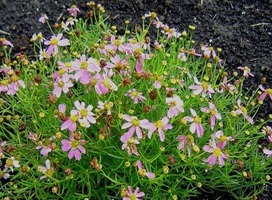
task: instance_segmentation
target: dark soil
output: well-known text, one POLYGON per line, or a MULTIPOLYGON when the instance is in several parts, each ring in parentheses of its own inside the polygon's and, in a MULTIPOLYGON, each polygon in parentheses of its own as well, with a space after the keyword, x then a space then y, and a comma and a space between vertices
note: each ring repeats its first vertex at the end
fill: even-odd
MULTIPOLYGON (((119 31, 121 31, 125 20, 129 19, 133 25, 140 23, 142 16, 152 10, 157 13, 161 21, 181 31, 186 30, 189 25, 193 25, 197 28, 193 37, 197 45, 202 44, 208 44, 216 48, 219 47, 223 49, 221 56, 230 75, 233 71, 237 71, 237 67, 242 66, 248 66, 254 74, 254 78, 247 80, 245 88, 256 88, 260 85, 262 77, 266 77, 265 88, 272 87, 272 0, 203 0, 203 5, 200 0, 97 0, 94 2, 102 4, 105 8, 111 24, 117 25, 119 31)), ((0 0, 0 37, 5 37, 14 44, 13 55, 20 52, 24 52, 28 54, 33 54, 29 40, 33 34, 41 32, 47 37, 51 35, 46 26, 37 21, 43 12, 49 17, 49 21, 53 26, 63 16, 67 16, 67 10, 72 4, 76 4, 81 10, 81 16, 86 16, 87 12, 86 0, 79 1, 71 0, 0 0)), ((264 107, 256 116, 267 119, 268 114, 272 114, 272 104, 266 101, 264 107)), ((232 199, 226 195, 211 193, 213 194, 203 194, 201 199, 232 199)), ((261 196, 257 199, 272 199, 271 187, 261 196)))

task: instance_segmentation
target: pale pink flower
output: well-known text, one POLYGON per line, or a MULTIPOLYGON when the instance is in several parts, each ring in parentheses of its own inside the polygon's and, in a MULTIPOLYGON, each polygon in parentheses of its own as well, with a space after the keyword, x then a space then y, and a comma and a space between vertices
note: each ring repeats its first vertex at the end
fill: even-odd
POLYGON ((156 80, 153 85, 155 87, 153 88, 159 89, 163 86, 162 85, 160 81, 158 80, 156 80))
POLYGON ((68 39, 61 39, 63 35, 62 33, 61 33, 56 36, 55 35, 51 37, 51 39, 44 42, 45 45, 49 45, 49 46, 46 51, 47 55, 50 56, 53 52, 53 55, 56 55, 58 52, 58 46, 66 46, 70 45, 68 39))
POLYGON ((125 95, 125 96, 129 96, 133 101, 134 99, 134 104, 138 104, 140 100, 140 102, 142 102, 146 100, 146 98, 141 94, 143 93, 139 92, 134 88, 133 89, 128 91, 125 95))
POLYGON ((251 124, 255 123, 254 122, 252 118, 247 115, 247 111, 246 107, 242 106, 241 105, 241 101, 239 98, 237 101, 238 109, 234 111, 232 111, 238 115, 242 114, 247 121, 251 124))
POLYGON ((151 138, 153 133, 156 131, 160 134, 159 135, 160 139, 163 143, 165 139, 165 135, 164 132, 165 130, 169 130, 172 129, 172 125, 167 123, 169 122, 169 119, 167 117, 163 117, 163 118, 153 123, 148 123, 143 125, 143 129, 144 128, 149 130, 148 135, 149 140, 151 138))
POLYGON ((267 156, 267 158, 272 157, 272 151, 267 149, 263 149, 263 151, 267 156))
POLYGON ((250 67, 249 69, 247 66, 243 67, 239 66, 241 67, 236 68, 242 70, 243 72, 243 76, 247 78, 250 76, 253 77, 255 76, 251 73, 250 67))
POLYGON ((48 156, 48 153, 50 153, 54 147, 53 146, 51 141, 53 140, 52 136, 51 138, 48 139, 48 138, 41 140, 43 141, 38 142, 38 146, 36 146, 37 151, 39 149, 41 149, 40 153, 44 156, 48 156))
POLYGON ((61 126, 61 130, 63 130, 67 129, 72 132, 74 132, 75 131, 77 127, 77 123, 79 119, 78 113, 77 111, 73 111, 72 109, 71 113, 70 117, 69 117, 65 120, 61 126))
POLYGON ((2 44, 7 46, 14 47, 12 43, 8 40, 5 38, 0 38, 0 43, 2 43, 2 44))
POLYGON ((6 163, 4 167, 6 168, 4 169, 10 169, 13 173, 13 167, 18 168, 20 167, 19 162, 19 161, 15 159, 16 158, 12 156, 12 157, 6 159, 6 163))
POLYGON ((228 82, 227 77, 224 77, 223 81, 220 88, 219 93, 221 93, 225 90, 231 93, 232 94, 237 90, 235 86, 236 85, 233 85, 229 83, 228 82))
POLYGON ((198 95, 201 93, 202 95, 202 97, 204 97, 208 94, 211 99, 211 94, 215 92, 209 83, 204 81, 203 82, 199 82, 197 78, 195 76, 194 78, 194 83, 195 81, 196 85, 190 85, 189 88, 193 90, 193 94, 198 95))
POLYGON ((75 18, 69 17, 65 23, 66 24, 62 27, 65 29, 68 29, 69 30, 68 26, 71 25, 72 27, 75 23, 75 22, 79 21, 75 18))
MULTIPOLYGON (((81 145, 83 145, 87 142, 84 140, 80 140, 76 138, 75 138, 73 134, 70 134, 69 140, 64 139, 61 141, 62 145, 62 151, 69 151, 68 156, 69 159, 72 159, 74 156, 76 160, 81 160, 81 154, 85 154, 86 152, 85 148, 81 145)), ((78 133, 81 137, 81 133, 79 132, 78 133)))
POLYGON ((210 125, 212 130, 214 129, 216 121, 216 119, 220 120, 222 119, 221 115, 218 111, 214 104, 210 102, 209 103, 209 108, 205 107, 203 107, 200 109, 202 112, 210 114, 210 125))
POLYGON ((0 169, 0 179, 3 178, 4 179, 8 179, 10 176, 10 174, 6 173, 4 173, 8 170, 6 169, 2 169, 4 170, 0 169))
POLYGON ((212 138, 217 139, 219 140, 217 144, 217 147, 221 149, 223 149, 226 145, 228 140, 229 141, 233 141, 233 138, 230 136, 225 136, 223 132, 223 131, 220 130, 218 131, 214 134, 213 133, 212 138))
POLYGON ((193 136, 190 134, 186 135, 188 136, 182 135, 177 137, 177 140, 180 142, 177 148, 180 149, 184 150, 183 151, 187 149, 188 155, 189 158, 190 156, 192 147, 195 145, 193 136))
POLYGON ((266 97, 268 95, 272 101, 272 89, 270 88, 264 89, 264 88, 261 84, 259 87, 263 92, 259 98, 259 99, 263 101, 266 97))
POLYGON ((229 158, 223 153, 221 148, 217 146, 215 140, 213 139, 211 140, 210 141, 210 145, 205 145, 203 148, 204 151, 212 154, 206 159, 203 159, 203 161, 207 163, 212 166, 213 166, 218 162, 219 165, 222 166, 225 164, 224 159, 225 159, 229 158))
POLYGON ((91 112, 93 108, 93 106, 91 105, 87 105, 89 106, 85 107, 85 103, 83 102, 80 103, 77 99, 74 103, 75 106, 77 110, 74 110, 76 114, 77 111, 78 115, 79 119, 78 118, 79 123, 80 123, 86 127, 90 127, 90 123, 94 124, 96 123, 96 119, 92 116, 94 116, 94 114, 95 113, 91 112))
POLYGON ((138 174, 141 176, 145 177, 145 176, 149 178, 149 179, 153 179, 155 178, 155 174, 151 172, 148 172, 144 169, 140 160, 138 160, 137 159, 136 164, 138 168, 138 174))
POLYGON ((38 166, 38 170, 44 174, 44 176, 40 177, 41 180, 47 177, 49 177, 49 178, 53 176, 54 172, 54 168, 52 167, 51 166, 50 160, 47 159, 45 162, 45 166, 41 166, 41 165, 38 166))
POLYGON ((67 9, 69 12, 69 13, 71 16, 75 16, 76 17, 79 11, 80 12, 79 8, 76 6, 76 5, 72 5, 71 7, 67 9))
POLYGON ((4 141, 0 143, 0 159, 4 158, 6 156, 4 156, 2 147, 6 146, 6 141, 4 141))
POLYGON ((139 192, 139 188, 138 187, 133 191, 131 186, 128 186, 125 196, 124 195, 123 200, 142 200, 143 196, 145 196, 144 192, 139 192))
POLYGON ((48 21, 48 18, 46 14, 41 14, 43 15, 39 18, 39 22, 43 23, 43 25, 46 21, 47 19, 48 21))
POLYGON ((62 92, 65 93, 67 93, 69 90, 69 88, 73 87, 73 84, 71 80, 71 76, 67 74, 66 74, 61 77, 62 78, 57 78, 57 79, 54 84, 54 88, 53 93, 58 98, 60 97, 62 92))
POLYGON ((129 156, 131 156, 133 154, 137 156, 139 156, 139 153, 138 153, 136 145, 139 144, 139 141, 133 137, 129 137, 129 135, 128 134, 124 134, 120 139, 123 143, 121 149, 122 147, 122 150, 126 149, 129 156))
POLYGON ((105 94, 111 91, 117 91, 118 89, 118 88, 114 82, 110 79, 111 78, 107 76, 109 75, 103 74, 101 76, 100 74, 97 84, 95 85, 95 89, 98 95, 99 94, 105 94))
POLYGON ((33 37, 29 40, 32 42, 37 41, 41 41, 42 43, 45 39, 42 34, 43 33, 39 33, 37 34, 35 33, 31 36, 33 37))
POLYGON ((127 121, 127 122, 122 125, 121 129, 125 129, 130 128, 128 132, 125 133, 125 136, 126 134, 128 138, 132 137, 135 132, 136 132, 138 138, 141 139, 143 137, 143 133, 141 129, 145 127, 145 125, 149 123, 147 119, 139 120, 138 119, 136 116, 130 116, 125 114, 123 117, 123 119, 127 121))
POLYGON ((178 115, 180 111, 181 112, 184 112, 183 103, 183 101, 181 100, 179 96, 173 96, 175 97, 166 98, 166 104, 170 107, 168 111, 167 116, 170 118, 172 118, 178 115))
POLYGON ((201 119, 196 113, 194 109, 190 109, 190 111, 193 117, 188 117, 190 116, 185 117, 186 121, 192 122, 192 124, 190 126, 190 132, 193 133, 197 132, 197 136, 200 137, 203 135, 204 131, 204 129, 201 123, 201 119))

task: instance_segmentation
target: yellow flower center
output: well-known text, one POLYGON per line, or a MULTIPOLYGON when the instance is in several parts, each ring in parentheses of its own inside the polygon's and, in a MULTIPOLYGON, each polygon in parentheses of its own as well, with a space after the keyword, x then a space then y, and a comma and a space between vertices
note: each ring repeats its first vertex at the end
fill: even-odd
POLYGON ((163 126, 163 122, 160 120, 159 120, 155 122, 155 126, 158 128, 162 128, 163 126))
POLYGON ((122 42, 120 39, 118 39, 114 41, 114 45, 116 46, 120 46, 122 42))
POLYGON ((1 83, 1 85, 7 86, 9 84, 9 80, 5 79, 7 80, 2 80, 1 83))
POLYGON ((53 38, 50 42, 51 45, 57 45, 58 43, 58 39, 57 38, 53 38))
POLYGON ((130 200, 137 200, 137 197, 134 193, 130 195, 130 200))
POLYGON ((13 160, 10 158, 9 157, 6 161, 6 165, 9 167, 13 166, 13 160))
POLYGON ((50 178, 53 174, 55 172, 51 169, 47 169, 45 173, 47 175, 45 176, 50 176, 50 178))
POLYGON ((216 115, 216 111, 212 109, 210 109, 210 113, 213 117, 214 116, 216 115))
POLYGON ((72 140, 71 143, 72 148, 77 148, 79 146, 79 142, 76 140, 72 140))
POLYGON ((80 69, 87 69, 88 65, 89 64, 85 61, 80 64, 80 69))
POLYGON ((72 115, 70 118, 70 120, 74 123, 78 121, 78 116, 76 115, 72 115))
POLYGON ((136 91, 133 91, 131 94, 132 96, 136 97, 140 96, 137 94, 140 94, 136 91))
POLYGON ((20 78, 16 75, 13 75, 11 78, 12 83, 13 82, 17 82, 19 79, 20 78))
POLYGON ((171 101, 169 106, 171 107, 175 107, 177 105, 176 101, 171 101))
POLYGON ((63 81, 59 81, 58 84, 59 87, 63 87, 64 86, 64 82, 63 81))
POLYGON ((268 88, 267 90, 266 88, 266 92, 270 95, 272 95, 272 89, 268 88))
POLYGON ((227 141, 227 137, 223 135, 220 137, 220 141, 223 142, 227 141))
POLYGON ((66 73, 67 72, 63 69, 60 69, 59 71, 59 75, 62 75, 66 73))
POLYGON ((195 116, 194 118, 194 122, 198 124, 202 123, 201 122, 201 118, 199 116, 195 116))
POLYGON ((65 65, 66 68, 71 68, 72 66, 70 62, 66 62, 65 65))
POLYGON ((247 115, 247 109, 245 107, 241 106, 241 109, 244 114, 247 115))
POLYGON ((88 115, 88 111, 86 109, 82 109, 80 112, 80 113, 82 117, 86 117, 88 115))
POLYGON ((220 157, 222 152, 221 151, 219 148, 215 148, 213 152, 213 153, 216 157, 220 157))
POLYGON ((140 169, 139 171, 138 169, 138 173, 140 176, 144 176, 142 177, 146 176, 146 170, 144 169, 140 169))
POLYGON ((203 81, 202 83, 201 81, 201 85, 204 90, 208 90, 208 88, 209 84, 207 82, 203 81))
POLYGON ((192 135, 187 135, 186 137, 189 144, 193 144, 194 143, 194 139, 192 135))
POLYGON ((132 125, 135 126, 139 126, 140 124, 139 120, 137 118, 133 118, 131 121, 132 125))

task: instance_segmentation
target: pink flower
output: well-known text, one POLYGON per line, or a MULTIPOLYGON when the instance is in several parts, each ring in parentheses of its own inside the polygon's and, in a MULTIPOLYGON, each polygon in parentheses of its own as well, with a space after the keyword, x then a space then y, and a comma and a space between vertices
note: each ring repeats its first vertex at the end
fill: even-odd
POLYGON ((53 55, 56 55, 58 52, 58 46, 66 46, 70 45, 68 39, 61 39, 63 35, 62 33, 56 36, 52 36, 51 39, 44 42, 45 45, 49 45, 49 46, 46 51, 47 55, 50 56, 53 52, 53 55))
POLYGON ((36 149, 41 149, 41 152, 40 153, 44 156, 48 156, 48 152, 49 154, 53 149, 54 148, 51 141, 53 140, 53 137, 49 138, 48 138, 41 140, 43 141, 38 142, 38 146, 36 146, 36 149))
POLYGON ((134 89, 128 91, 125 95, 125 96, 129 96, 133 101, 134 99, 134 104, 136 104, 140 102, 138 101, 142 102, 146 100, 146 98, 141 94, 143 93, 139 92, 134 88, 134 89))
POLYGON ((71 76, 67 74, 66 74, 61 77, 62 78, 57 78, 57 79, 54 84, 54 88, 53 93, 58 98, 60 97, 62 92, 67 93, 69 90, 69 88, 73 87, 73 84, 71 80, 71 76))
POLYGON ((4 173, 8 170, 6 169, 2 169, 4 170, 0 169, 0 180, 1 178, 8 179, 10 176, 10 174, 6 173, 4 173))
POLYGON ((153 133, 156 131, 158 131, 159 135, 161 141, 164 142, 165 138, 164 130, 167 130, 172 129, 172 125, 167 123, 170 121, 169 120, 167 117, 163 117, 163 118, 159 120, 154 123, 148 123, 143 125, 143 127, 149 130, 148 135, 149 140, 151 138, 153 133))
POLYGON ((189 88, 193 90, 193 94, 198 95, 201 93, 202 93, 202 97, 204 97, 208 94, 211 99, 211 94, 215 92, 209 83, 208 83, 204 81, 200 83, 196 77, 194 77, 194 82, 195 80, 196 85, 190 85, 189 88))
POLYGON ((12 156, 12 157, 6 159, 5 169, 10 169, 13 173, 13 167, 18 168, 20 167, 19 163, 20 162, 16 160, 15 157, 12 156))
POLYGON ((96 119, 93 117, 95 113, 91 112, 93 108, 93 106, 92 105, 88 105, 86 109, 85 107, 85 103, 83 102, 80 103, 78 100, 74 102, 74 104, 77 110, 73 110, 74 112, 72 113, 78 113, 79 120, 78 118, 79 123, 85 127, 90 127, 90 123, 94 124, 96 123, 96 119))
POLYGON ((7 46, 14 47, 12 43, 8 40, 5 38, 0 38, 0 43, 2 43, 2 44, 7 46))
POLYGON ((100 74, 97 84, 95 85, 95 89, 98 95, 99 94, 105 94, 111 91, 117 91, 118 89, 118 88, 114 82, 110 79, 111 78, 107 76, 109 75, 103 74, 101 76, 100 74))
POLYGON ((125 196, 124 195, 123 200, 142 200, 142 197, 145 196, 144 192, 139 192, 139 188, 137 187, 134 191, 134 193, 131 186, 128 186, 125 196))
POLYGON ((47 19, 48 21, 48 18, 46 14, 41 14, 43 15, 39 18, 39 22, 43 23, 43 25, 46 21, 47 19))
POLYGON ((47 159, 45 162, 45 166, 41 166, 41 165, 38 166, 38 170, 44 174, 45 175, 39 178, 42 179, 43 179, 47 177, 52 177, 54 173, 54 169, 51 167, 50 160, 47 159))
POLYGON ((234 111, 231 111, 234 113, 238 115, 242 114, 249 123, 252 124, 254 123, 253 119, 247 115, 247 111, 246 107, 242 106, 241 105, 241 101, 239 98, 237 101, 238 109, 234 111))
MULTIPOLYGON (((2 147, 6 146, 6 141, 4 141, 0 143, 0 159, 4 158, 4 156, 2 147)), ((1 174, 1 173, 0 172, 0 174, 1 174)))
POLYGON ((214 104, 210 102, 209 103, 209 108, 203 107, 201 109, 202 112, 210 114, 210 125, 212 130, 213 130, 216 122, 216 119, 220 120, 222 119, 221 115, 218 111, 214 104))
POLYGON ((186 120, 190 122, 194 122, 190 125, 190 132, 193 133, 197 132, 197 136, 200 137, 203 135, 204 131, 204 129, 201 123, 201 119, 196 113, 194 109, 190 109, 190 111, 193 117, 188 117, 190 116, 185 117, 186 120))
MULTIPOLYGON (((73 134, 70 134, 69 140, 64 139, 61 141, 62 145, 62 151, 69 151, 68 156, 69 159, 72 159, 74 156, 76 160, 81 160, 81 154, 85 154, 86 152, 85 148, 81 145, 83 145, 87 142, 85 140, 81 140, 77 138, 75 138, 73 134)), ((80 132, 76 133, 79 134, 79 138, 81 137, 81 133, 80 132)))
POLYGON ((75 16, 76 17, 79 11, 80 12, 79 8, 76 6, 76 5, 72 5, 71 7, 67 9, 69 12, 69 13, 71 16, 75 16))
POLYGON ((241 67, 236 68, 242 70, 243 72, 243 76, 248 78, 249 76, 254 77, 254 76, 251 72, 251 71, 247 66, 243 67, 239 66, 241 67))
POLYGON ((216 133, 212 135, 212 138, 217 139, 220 141, 217 143, 217 147, 221 149, 223 149, 226 145, 228 140, 229 141, 233 141, 233 138, 230 136, 228 136, 228 137, 224 135, 223 131, 220 130, 216 132, 216 133))
POLYGON ((263 149, 263 152, 267 155, 267 159, 268 158, 272 156, 272 151, 267 149, 263 149))
POLYGON ((137 156, 139 156, 139 154, 137 150, 136 144, 139 144, 139 141, 133 137, 129 137, 129 135, 127 134, 123 134, 125 135, 121 136, 120 140, 123 142, 122 146, 122 150, 126 149, 128 154, 129 154, 130 157, 133 154, 137 156))
POLYGON ((235 86, 236 85, 233 85, 229 83, 228 82, 227 77, 224 77, 223 81, 220 88, 222 88, 218 91, 221 93, 225 90, 231 93, 232 94, 237 90, 235 86))
POLYGON ((227 159, 227 156, 221 151, 222 149, 216 145, 215 140, 213 139, 211 140, 210 141, 210 145, 205 145, 203 148, 204 151, 212 154, 207 158, 209 159, 203 159, 204 162, 208 163, 212 166, 214 166, 218 160, 218 164, 221 166, 223 166, 225 162, 224 163, 224 159, 227 159))
POLYGON ((76 130, 77 126, 77 122, 79 119, 78 112, 74 110, 73 110, 69 113, 71 114, 70 117, 67 118, 61 126, 61 130, 69 129, 69 131, 74 132, 76 130))
POLYGON ((195 145, 193 136, 190 134, 186 135, 188 136, 182 135, 177 137, 177 140, 181 143, 178 145, 178 149, 182 149, 183 150, 187 149, 188 155, 189 158, 190 156, 192 147, 195 145))
POLYGON ((173 96, 175 97, 167 98, 166 99, 166 104, 170 107, 168 111, 167 116, 170 118, 172 118, 178 115, 180 111, 181 112, 184 112, 183 103, 183 102, 180 98, 179 96, 173 96))
POLYGON ((138 173, 139 175, 144 177, 145 176, 149 178, 150 179, 154 179, 155 175, 155 174, 150 172, 146 172, 146 170, 144 169, 140 160, 136 161, 136 164, 138 168, 138 173))
POLYGON ((145 125, 149 123, 147 119, 139 120, 138 119, 136 116, 130 116, 125 114, 123 117, 127 122, 122 125, 121 129, 125 129, 130 128, 128 132, 124 134, 126 134, 128 138, 132 137, 135 132, 136 132, 138 138, 140 139, 144 136, 143 135, 141 128, 144 128, 145 125))
POLYGON ((259 98, 259 99, 263 101, 266 97, 268 95, 272 101, 272 89, 268 88, 266 89, 265 90, 261 84, 259 87, 263 92, 259 98))

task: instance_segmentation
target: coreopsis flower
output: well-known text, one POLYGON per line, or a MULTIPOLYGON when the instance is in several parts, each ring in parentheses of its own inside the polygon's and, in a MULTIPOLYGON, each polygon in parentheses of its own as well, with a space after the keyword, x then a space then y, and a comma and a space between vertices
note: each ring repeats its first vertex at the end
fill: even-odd
POLYGON ((52 36, 50 40, 46 40, 44 43, 45 45, 49 45, 49 46, 46 51, 47 55, 50 56, 53 52, 53 55, 56 55, 58 52, 58 46, 66 46, 70 45, 68 39, 61 39, 63 35, 62 33, 61 33, 56 36, 52 36))
POLYGON ((197 132, 197 136, 200 137, 203 135, 204 131, 204 129, 201 123, 201 118, 196 114, 195 110, 191 108, 190 111, 193 117, 187 116, 185 118, 186 121, 192 122, 192 124, 190 126, 190 132, 193 133, 197 132))
POLYGON ((225 159, 229 158, 223 153, 221 148, 216 145, 215 139, 211 139, 213 140, 210 140, 210 144, 203 147, 203 149, 206 153, 207 152, 212 154, 206 159, 204 159, 202 160, 210 165, 213 166, 218 162, 219 165, 222 166, 225 164, 224 159, 225 159))
POLYGON ((148 132, 148 136, 149 140, 151 138, 153 133, 156 131, 160 134, 159 135, 160 139, 163 143, 165 139, 165 135, 164 132, 165 130, 169 130, 172 129, 172 125, 167 123, 169 122, 169 120, 167 117, 163 117, 163 118, 153 123, 142 124, 144 128, 149 130, 148 132))
POLYGON ((267 159, 268 158, 272 156, 272 151, 265 148, 264 150, 263 148, 263 152, 267 155, 267 159))
POLYGON ((55 83, 54 81, 54 85, 53 94, 58 98, 60 97, 62 92, 65 93, 67 93, 69 90, 69 88, 73 87, 73 84, 71 80, 71 76, 69 74, 65 74, 61 77, 56 79, 55 83))
POLYGON ((90 127, 90 123, 94 124, 96 123, 96 119, 94 117, 94 113, 92 112, 93 106, 91 105, 89 105, 86 107, 84 102, 79 102, 77 99, 74 103, 75 106, 77 110, 72 110, 71 112, 72 114, 76 114, 77 112, 78 118, 79 123, 85 127, 90 127))
POLYGON ((125 194, 123 198, 123 200, 142 200, 143 196, 145 196, 144 192, 139 192, 139 188, 138 187, 133 191, 132 187, 130 186, 128 186, 128 187, 125 194))
POLYGON ((96 85, 95 86, 95 90, 97 93, 98 94, 105 94, 111 91, 117 91, 118 89, 117 85, 113 82, 107 74, 101 74, 99 77, 99 78, 96 85))
POLYGON ((143 93, 139 92, 134 88, 133 89, 128 91, 125 95, 125 96, 129 96, 133 101, 134 99, 134 104, 138 104, 140 100, 140 102, 142 102, 146 100, 146 98, 141 94, 143 93))
POLYGON ((45 166, 41 166, 41 165, 38 166, 38 170, 44 174, 45 175, 40 177, 41 180, 47 177, 52 177, 54 173, 54 168, 52 167, 51 166, 50 160, 47 159, 45 162, 45 166))
POLYGON ((252 118, 247 115, 247 111, 246 107, 242 106, 241 105, 241 101, 239 98, 237 101, 238 109, 234 111, 232 111, 233 113, 238 115, 242 114, 247 121, 251 124, 255 123, 254 122, 252 118))
POLYGON ((100 101, 98 103, 97 109, 98 107, 99 111, 104 112, 106 112, 107 115, 111 115, 111 109, 113 105, 113 103, 111 102, 106 102, 108 101, 104 102, 100 101))
POLYGON ((173 96, 175 97, 167 98, 166 99, 166 104, 170 107, 167 113, 167 116, 170 118, 172 118, 178 115, 180 111, 181 112, 184 112, 183 103, 183 101, 181 100, 179 96, 173 96))
POLYGON ((13 168, 16 167, 14 168, 19 168, 20 167, 19 162, 19 161, 15 159, 16 158, 12 156, 12 157, 6 159, 6 163, 4 167, 6 168, 4 169, 10 169, 13 173, 13 168))
POLYGON ((188 155, 189 158, 191 154, 191 150, 194 145, 195 145, 193 136, 190 134, 186 135, 188 136, 184 135, 181 135, 177 137, 177 140, 180 142, 177 148, 184 151, 185 150, 187 149, 188 155))
POLYGON ((0 43, 2 43, 2 44, 7 46, 14 47, 12 43, 8 40, 5 38, 0 38, 0 43))
MULTIPOLYGON (((76 160, 81 160, 81 154, 85 154, 86 152, 85 148, 82 146, 87 142, 84 140, 78 139, 78 138, 74 136, 75 135, 71 133, 69 139, 70 140, 64 139, 61 141, 62 145, 62 151, 69 151, 68 156, 69 159, 72 159, 74 156, 76 160)), ((82 133, 78 132, 79 138, 81 138, 81 134, 82 133)))
POLYGON ((10 176, 10 174, 6 173, 7 169, 2 169, 4 170, 0 169, 0 179, 3 178, 4 179, 8 179, 10 176))
POLYGON ((247 78, 250 76, 253 77, 255 76, 251 73, 250 67, 249 69, 247 66, 243 67, 239 66, 241 67, 236 68, 242 70, 243 72, 243 76, 247 78))
POLYGON ((50 58, 51 57, 47 55, 46 50, 42 49, 40 49, 39 54, 39 60, 41 60, 50 58))
POLYGON ((218 139, 217 147, 221 149, 223 149, 226 145, 228 140, 229 141, 233 141, 233 138, 230 136, 225 136, 223 132, 223 131, 220 130, 218 131, 212 135, 212 138, 217 139, 218 139))
POLYGON ((195 81, 196 85, 190 85, 189 88, 193 90, 193 94, 198 95, 201 93, 203 98, 208 94, 211 99, 211 94, 215 92, 212 87, 209 83, 205 81, 201 82, 200 83, 196 77, 194 77, 194 83, 195 81))
POLYGON ((137 156, 139 156, 139 155, 136 145, 139 144, 139 141, 133 137, 129 137, 129 135, 128 134, 124 134, 120 139, 123 143, 121 149, 122 147, 122 150, 126 149, 129 156, 131 156, 133 154, 137 156))
POLYGON ((264 89, 264 88, 261 84, 259 87, 262 91, 263 92, 260 96, 259 99, 263 101, 264 101, 264 100, 266 97, 268 95, 272 101, 272 89, 270 88, 264 89))
POLYGON ((48 156, 48 152, 49 153, 56 147, 52 144, 52 140, 56 138, 53 137, 49 137, 51 138, 46 138, 41 141, 39 141, 37 146, 36 147, 37 151, 39 149, 41 149, 41 152, 40 153, 44 156, 48 156))
POLYGON ((123 114, 123 119, 127 121, 127 122, 122 125, 121 129, 125 129, 130 128, 125 134, 128 138, 132 137, 135 132, 136 132, 138 138, 141 139, 143 137, 143 133, 141 129, 142 128, 143 128, 149 123, 147 119, 140 120, 135 116, 130 116, 125 114, 124 116, 123 114))
POLYGON ((48 18, 46 14, 41 14, 43 15, 39 18, 39 22, 43 23, 43 25, 46 21, 47 19, 48 21, 48 18))
POLYGON ((229 83, 228 82, 227 77, 224 77, 223 81, 220 87, 219 93, 221 93, 225 90, 231 93, 232 94, 236 92, 237 90, 235 86, 236 85, 233 85, 229 83))
POLYGON ((148 172, 144 169, 142 164, 140 160, 136 161, 136 164, 138 168, 138 174, 141 176, 145 177, 145 176, 149 178, 149 179, 153 179, 155 178, 155 174, 151 172, 148 172))
POLYGON ((78 13, 79 12, 80 12, 79 8, 75 5, 72 5, 71 7, 66 10, 68 10, 70 15, 76 17, 78 13))
POLYGON ((214 104, 210 102, 209 103, 209 108, 205 107, 203 107, 200 109, 202 112, 210 114, 210 125, 212 130, 214 129, 216 121, 216 119, 220 120, 222 119, 221 115, 218 111, 214 104))
POLYGON ((37 41, 41 41, 42 43, 45 39, 42 34, 43 33, 37 33, 39 34, 34 33, 36 34, 33 34, 31 39, 29 40, 32 42, 37 41))
POLYGON ((2 147, 6 146, 6 141, 2 141, 0 144, 0 159, 4 158, 3 149, 2 147))

